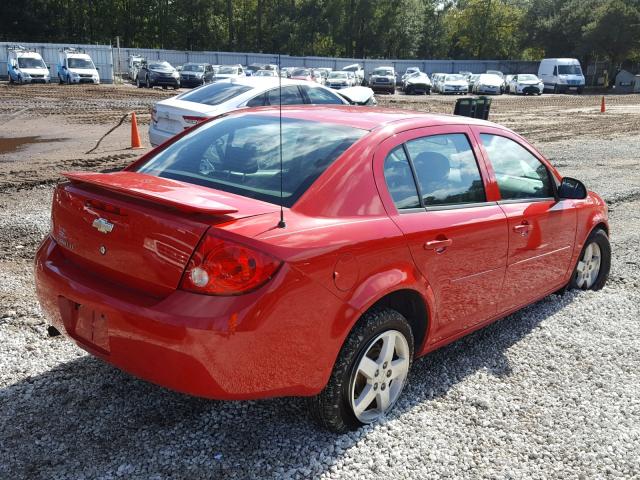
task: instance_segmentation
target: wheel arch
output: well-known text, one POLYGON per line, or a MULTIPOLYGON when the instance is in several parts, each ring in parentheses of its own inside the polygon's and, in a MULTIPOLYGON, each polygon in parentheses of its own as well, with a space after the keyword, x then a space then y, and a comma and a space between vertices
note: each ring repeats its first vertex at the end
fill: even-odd
POLYGON ((414 349, 416 356, 423 350, 423 346, 427 337, 428 330, 431 323, 430 318, 429 309, 427 301, 421 293, 414 289, 408 288, 400 288, 400 289, 389 292, 384 295, 372 304, 367 310, 363 311, 358 320, 352 328, 355 326, 365 313, 371 310, 389 308, 397 311, 405 317, 411 328, 414 338, 414 349))

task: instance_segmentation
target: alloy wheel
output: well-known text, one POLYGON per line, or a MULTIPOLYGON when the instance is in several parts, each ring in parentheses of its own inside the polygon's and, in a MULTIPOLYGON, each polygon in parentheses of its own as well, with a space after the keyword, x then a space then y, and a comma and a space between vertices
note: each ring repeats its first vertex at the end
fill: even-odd
POLYGON ((576 269, 577 271, 576 285, 580 288, 587 289, 591 288, 596 281, 600 272, 601 258, 601 250, 599 245, 595 242, 591 242, 586 247, 576 269))
POLYGON ((357 419, 363 423, 371 423, 377 420, 393 407, 400 395, 404 386, 409 369, 411 352, 405 336, 397 330, 387 330, 373 339, 366 348, 356 367, 350 386, 350 405, 357 419))

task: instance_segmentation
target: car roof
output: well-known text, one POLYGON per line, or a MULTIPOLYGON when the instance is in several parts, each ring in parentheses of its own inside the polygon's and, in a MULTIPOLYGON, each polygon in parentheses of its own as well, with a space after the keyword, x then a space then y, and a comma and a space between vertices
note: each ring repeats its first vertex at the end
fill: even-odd
POLYGON ((415 124, 415 128, 452 124, 467 125, 486 125, 497 126, 493 123, 461 116, 427 113, 408 110, 361 106, 335 105, 293 105, 291 106, 283 106, 281 110, 277 107, 260 107, 236 111, 229 115, 237 115, 269 114, 278 115, 282 112, 283 117, 340 125, 345 125, 370 131, 394 124, 403 125, 415 124))

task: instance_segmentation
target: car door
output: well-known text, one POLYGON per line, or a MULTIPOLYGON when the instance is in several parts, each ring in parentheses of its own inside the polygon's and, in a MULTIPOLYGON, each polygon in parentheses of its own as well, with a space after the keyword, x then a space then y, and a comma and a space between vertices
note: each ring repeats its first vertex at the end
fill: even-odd
POLYGON ((477 145, 466 126, 446 126, 411 130, 395 136, 382 143, 375 156, 376 181, 389 215, 404 234, 416 265, 431 287, 435 297, 432 343, 442 340, 496 315, 506 265, 507 249, 507 223, 505 214, 493 198, 495 192, 483 183, 486 173, 483 162, 479 161, 477 145))
POLYGON ((498 187, 500 194, 499 204, 508 218, 509 232, 509 248, 506 275, 499 308, 501 312, 522 306, 563 286, 571 261, 577 221, 577 214, 572 200, 559 200, 555 198, 556 180, 544 162, 530 147, 508 132, 490 127, 477 127, 478 139, 487 160, 487 166, 498 187))

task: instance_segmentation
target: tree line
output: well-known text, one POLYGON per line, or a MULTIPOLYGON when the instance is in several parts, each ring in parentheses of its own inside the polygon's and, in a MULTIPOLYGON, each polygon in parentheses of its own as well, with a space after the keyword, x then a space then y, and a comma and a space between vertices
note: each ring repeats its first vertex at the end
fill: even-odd
POLYGON ((295 55, 336 56, 361 58, 446 59, 509 59, 538 60, 544 57, 567 56, 586 60, 605 59, 617 66, 625 61, 640 62, 640 0, 23 0, 0 2, 0 15, 3 25, 0 31, 0 41, 114 44, 117 35, 125 47, 277 53, 295 55))

